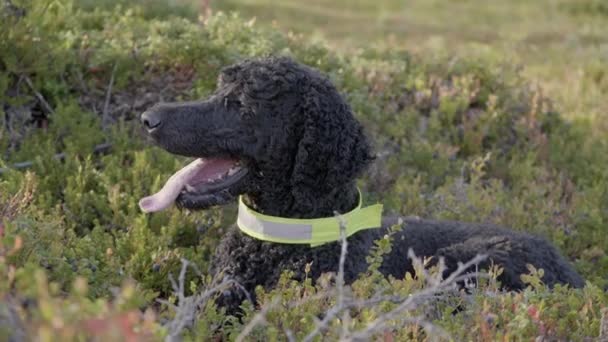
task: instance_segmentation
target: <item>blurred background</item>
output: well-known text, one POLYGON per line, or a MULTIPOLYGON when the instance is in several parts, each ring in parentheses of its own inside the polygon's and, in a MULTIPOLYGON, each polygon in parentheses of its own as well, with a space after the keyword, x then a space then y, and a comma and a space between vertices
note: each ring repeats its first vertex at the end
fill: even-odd
MULTIPOLYGON (((600 98, 608 91, 608 0, 511 0, 507 1, 493 0, 312 0, 305 1, 291 0, 278 1, 264 0, 121 0, 131 5, 139 3, 150 18, 177 15, 196 20, 213 12, 239 12, 241 17, 254 19, 257 25, 271 27, 287 33, 301 34, 324 41, 336 51, 346 53, 353 50, 370 47, 382 49, 463 56, 480 54, 510 63, 520 65, 524 74, 534 81, 539 83, 552 99, 556 100, 560 110, 567 116, 582 114, 596 116, 608 112, 608 103, 600 98)), ((116 0, 81 0, 81 5, 86 8, 115 6, 116 0)))

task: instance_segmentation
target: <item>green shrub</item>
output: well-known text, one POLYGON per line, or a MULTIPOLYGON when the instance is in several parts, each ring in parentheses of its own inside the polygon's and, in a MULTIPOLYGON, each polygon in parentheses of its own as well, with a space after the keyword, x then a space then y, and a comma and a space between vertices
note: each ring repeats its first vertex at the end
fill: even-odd
MULTIPOLYGON (((534 338, 538 336, 576 340, 598 337, 602 311, 608 301, 602 287, 608 285, 607 226, 608 171, 605 140, 591 121, 582 120, 564 121, 539 90, 529 85, 516 68, 487 59, 451 60, 368 49, 348 56, 337 55, 320 43, 262 28, 235 15, 218 13, 202 25, 178 16, 159 16, 157 7, 106 2, 102 9, 83 3, 33 0, 18 2, 28 14, 20 18, 4 10, 0 28, 0 124, 1 165, 8 167, 0 175, 0 293, 0 329, 13 317, 19 317, 28 336, 43 340, 85 338, 104 332, 109 339, 137 333, 150 338, 160 338, 174 332, 169 323, 185 299, 174 291, 169 275, 178 276, 185 258, 197 269, 205 270, 211 253, 225 227, 233 222, 233 207, 186 214, 173 209, 152 215, 141 214, 137 206, 138 199, 159 189, 165 179, 185 161, 146 144, 136 120, 139 111, 159 100, 187 100, 201 97, 213 90, 218 69, 245 57, 284 53, 326 72, 341 89, 374 140, 380 158, 360 184, 371 197, 385 203, 388 211, 408 215, 498 223, 550 237, 574 261, 589 283, 584 290, 546 289, 532 272, 529 289, 519 294, 500 294, 491 280, 470 295, 452 294, 405 311, 400 320, 392 320, 381 335, 388 339, 431 339, 437 331, 419 328, 428 322, 459 340, 479 336, 482 340, 534 338), (29 173, 12 169, 10 165, 28 160, 33 162, 29 173), (102 143, 111 143, 110 152, 92 153, 102 143)), ((260 306, 244 305, 246 314, 241 322, 217 309, 211 300, 203 300, 195 327, 183 333, 194 341, 220 334, 232 339, 251 326, 251 339, 283 339, 287 333, 300 340, 315 329, 317 317, 335 308, 336 300, 329 276, 315 285, 309 280, 294 283, 286 273, 278 287, 267 292, 259 289, 260 306), (256 325, 262 312, 267 325, 256 325)), ((385 279, 373 267, 391 246, 389 237, 380 241, 370 258, 372 268, 348 290, 355 300, 368 301, 378 294, 405 297, 431 286, 423 278, 385 279)), ((359 332, 398 304, 385 300, 368 306, 350 308, 347 322, 337 315, 321 333, 329 339, 339 337, 342 327, 359 332)), ((183 278, 186 297, 208 290, 209 278, 190 270, 183 278)))

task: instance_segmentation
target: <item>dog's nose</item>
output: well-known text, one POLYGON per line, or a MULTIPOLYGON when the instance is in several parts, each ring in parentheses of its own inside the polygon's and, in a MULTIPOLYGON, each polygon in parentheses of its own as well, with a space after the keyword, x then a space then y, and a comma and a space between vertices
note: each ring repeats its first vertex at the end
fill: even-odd
POLYGON ((148 131, 150 131, 160 126, 161 124, 160 114, 154 112, 146 111, 141 116, 141 121, 148 131))

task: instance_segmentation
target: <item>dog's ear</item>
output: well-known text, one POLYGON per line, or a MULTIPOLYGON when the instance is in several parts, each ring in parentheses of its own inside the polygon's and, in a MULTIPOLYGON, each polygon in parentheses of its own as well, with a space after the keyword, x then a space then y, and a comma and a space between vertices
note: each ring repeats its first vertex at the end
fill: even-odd
POLYGON ((301 138, 298 144, 291 181, 293 186, 294 196, 299 203, 314 205, 316 199, 330 194, 333 190, 354 180, 366 167, 373 158, 371 154, 371 149, 360 124, 354 117, 351 108, 328 80, 315 72, 301 90, 303 100, 301 113, 304 117, 304 126, 301 138))

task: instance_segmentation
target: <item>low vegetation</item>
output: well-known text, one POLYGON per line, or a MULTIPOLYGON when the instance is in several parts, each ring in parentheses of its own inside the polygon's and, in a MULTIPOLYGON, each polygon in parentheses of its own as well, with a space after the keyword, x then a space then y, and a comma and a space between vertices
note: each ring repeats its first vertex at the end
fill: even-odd
MULTIPOLYGON (((0 207, 0 334, 45 341, 96 338, 131 340, 184 338, 194 340, 223 337, 230 340, 370 338, 393 340, 527 340, 535 338, 581 340, 607 337, 608 273, 608 162, 606 130, 592 115, 564 115, 539 86, 530 83, 519 67, 485 54, 463 58, 417 54, 370 47, 343 55, 303 36, 278 32, 235 14, 216 13, 201 23, 181 6, 170 8, 106 2, 107 7, 95 8, 88 2, 32 0, 4 2, 0 11, 0 207), (390 235, 379 241, 370 255, 370 271, 349 288, 335 287, 332 274, 313 285, 310 279, 298 284, 286 273, 280 286, 267 293, 260 289, 257 304, 244 303, 245 316, 241 320, 228 316, 212 302, 219 288, 212 288, 205 271, 209 257, 223 229, 234 221, 234 207, 187 214, 174 209, 151 215, 138 211, 137 199, 155 191, 184 161, 146 143, 138 123, 138 114, 157 101, 197 99, 213 91, 219 69, 246 57, 285 53, 328 74, 346 96, 375 143, 378 160, 360 184, 372 200, 381 200, 389 212, 426 217, 503 224, 548 237, 570 258, 587 281, 585 289, 547 288, 542 284, 542 270, 531 269, 526 279, 530 287, 521 293, 501 293, 494 279, 499 269, 491 269, 478 288, 459 293, 437 278, 438 267, 425 269, 425 260, 419 260, 419 277, 400 280, 382 278, 376 267, 390 246, 390 235)), ((585 5, 564 9, 571 16, 585 15, 585 5)))

